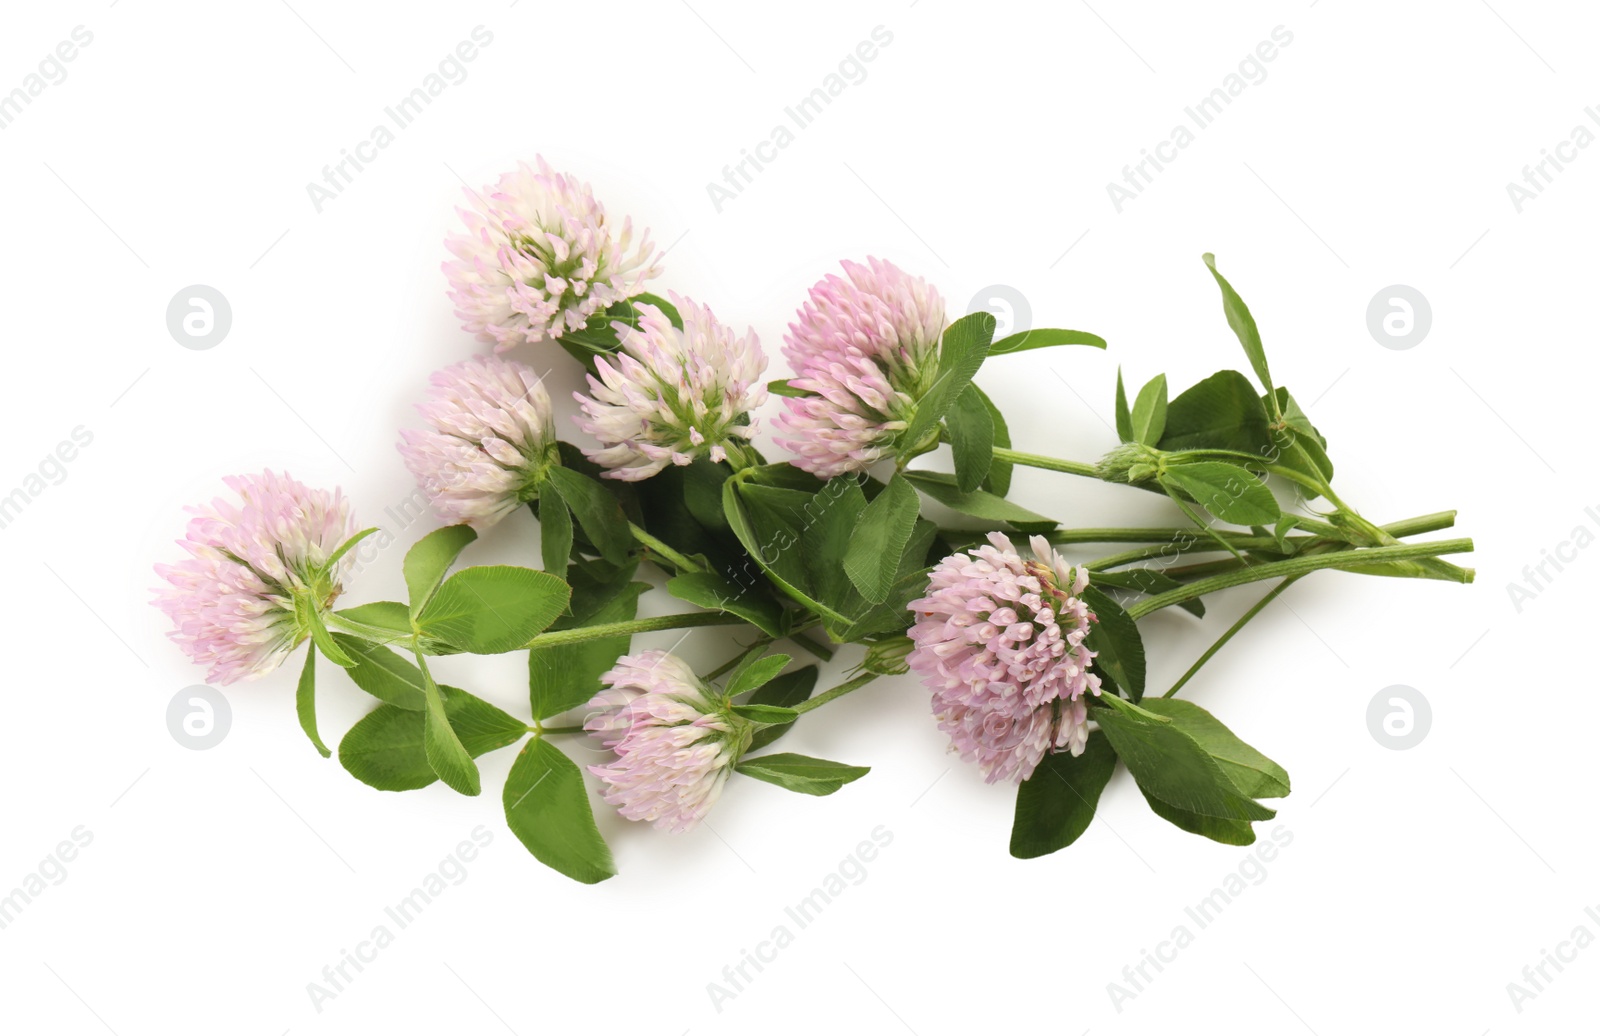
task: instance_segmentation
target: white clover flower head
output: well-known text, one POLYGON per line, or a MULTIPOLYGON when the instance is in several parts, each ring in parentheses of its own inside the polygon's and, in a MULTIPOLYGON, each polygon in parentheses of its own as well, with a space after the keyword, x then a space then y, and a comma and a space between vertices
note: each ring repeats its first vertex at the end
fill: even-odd
POLYGON ((523 504, 537 498, 547 470, 559 461, 550 398, 535 370, 524 363, 481 355, 433 373, 428 398, 417 407, 429 427, 401 430, 400 454, 436 513, 452 524, 467 523, 481 530, 491 526, 523 504))
POLYGON ((767 361, 753 329, 741 336, 719 322, 708 308, 675 294, 669 297, 684 326, 678 330, 660 307, 638 303, 638 327, 615 323, 622 347, 613 357, 595 359, 596 375, 589 375, 590 394, 575 393, 583 414, 575 418, 580 429, 600 441, 602 448, 584 450, 588 457, 606 469, 605 477, 633 481, 651 477, 670 464, 686 465, 702 454, 720 462, 752 433, 749 413, 765 401, 767 393, 762 377, 767 361))
POLYGON ((480 192, 468 191, 473 207, 458 210, 467 233, 450 235, 444 244, 457 258, 442 265, 450 283, 448 294, 465 329, 500 351, 553 339, 584 327, 590 318, 615 303, 643 292, 645 282, 661 272, 646 231, 634 250, 630 219, 616 227, 588 186, 569 174, 557 173, 540 156, 537 171, 523 164, 480 192))

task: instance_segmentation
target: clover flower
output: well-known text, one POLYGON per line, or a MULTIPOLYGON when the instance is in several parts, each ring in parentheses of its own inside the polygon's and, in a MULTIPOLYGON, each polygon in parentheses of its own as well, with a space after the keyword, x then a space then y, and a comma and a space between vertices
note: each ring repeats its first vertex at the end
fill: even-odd
POLYGON ((684 326, 679 331, 659 307, 640 303, 638 327, 615 323, 622 349, 611 359, 599 357, 595 360, 597 375, 589 375, 590 395, 575 393, 584 415, 576 418, 579 428, 602 442, 601 449, 585 450, 588 457, 608 470, 605 476, 631 482, 651 477, 670 464, 687 465, 700 454, 722 462, 751 432, 748 413, 766 401, 766 389, 761 377, 767 363, 753 329, 740 336, 718 322, 708 308, 674 294, 670 296, 684 326))
POLYGON ((646 280, 661 273, 646 232, 631 254, 632 226, 626 218, 617 232, 589 187, 569 174, 555 173, 541 156, 536 172, 524 163, 481 192, 469 192, 474 208, 457 210, 468 232, 449 236, 444 244, 457 258, 442 265, 451 285, 448 294, 465 329, 502 352, 524 342, 537 343, 583 328, 590 317, 617 302, 641 293, 646 280))
POLYGON ((223 480, 239 497, 238 504, 219 498, 210 504, 187 508, 193 516, 179 545, 191 556, 174 564, 157 564, 156 573, 170 585, 156 589, 153 603, 169 617, 175 628, 168 634, 195 663, 209 667, 207 680, 221 684, 257 678, 274 670, 311 631, 301 608, 328 609, 341 592, 352 558, 347 555, 330 566, 329 559, 354 530, 348 504, 339 491, 312 490, 287 475, 266 471, 259 475, 233 476, 223 480))
POLYGON ((990 533, 990 544, 945 558, 930 574, 927 595, 908 606, 918 617, 908 634, 915 644, 909 663, 932 691, 934 715, 961 758, 978 764, 987 782, 1026 780, 1047 752, 1065 750, 1081 755, 1088 737, 1086 694, 1100 694, 1100 677, 1090 670, 1094 653, 1083 645, 1094 617, 1079 596, 1090 582, 1087 569, 1070 567, 1040 535, 1031 538, 1034 560, 1023 560, 1004 534, 990 533))
POLYGON ((747 722, 731 714, 682 659, 661 650, 620 657, 616 666, 601 678, 606 687, 589 703, 585 729, 617 754, 614 763, 588 767, 606 786, 602 796, 628 820, 651 822, 660 829, 682 832, 693 828, 713 807, 742 752, 748 747, 753 729, 747 722))
POLYGON ((844 261, 845 278, 832 273, 816 284, 785 337, 784 355, 797 375, 788 384, 812 395, 784 399, 785 412, 777 420, 777 444, 797 454, 794 464, 822 478, 862 470, 893 452, 917 405, 937 377, 939 346, 944 326, 943 298, 921 278, 910 276, 886 261, 870 257, 867 265, 844 261))
POLYGON ((550 399, 533 367, 514 361, 485 356, 469 359, 433 373, 427 400, 416 407, 430 427, 422 430, 402 429, 398 448, 408 469, 436 512, 452 524, 468 523, 481 530, 491 526, 526 502, 536 499, 547 469, 559 462, 550 399))

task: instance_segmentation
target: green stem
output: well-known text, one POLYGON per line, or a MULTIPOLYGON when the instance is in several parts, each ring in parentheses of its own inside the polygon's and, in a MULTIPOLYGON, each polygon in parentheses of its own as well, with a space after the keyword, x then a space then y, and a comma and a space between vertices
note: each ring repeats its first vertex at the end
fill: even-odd
POLYGON ((1295 515, 1296 527, 1302 531, 1327 539, 1335 539, 1342 543, 1348 542, 1346 535, 1333 525, 1308 516, 1300 515, 1295 515))
MULTIPOLYGON (((1119 567, 1134 562, 1168 555, 1181 556, 1185 551, 1170 543, 1155 545, 1127 550, 1088 562, 1086 566, 1091 572, 1119 567)), ((1217 545, 1208 541, 1195 530, 1190 530, 1191 537, 1195 544, 1204 544, 1201 553, 1207 553, 1221 549, 1217 545)), ((1236 544, 1250 550, 1255 548, 1255 544, 1236 544)), ((1275 546, 1274 542, 1269 541, 1259 546, 1275 546)))
MULTIPOLYGON (((1044 534, 1046 539, 1053 544, 1106 543, 1151 543, 1166 542, 1184 537, 1197 538, 1197 530, 1192 527, 1151 527, 1147 528, 1094 528, 1059 530, 1044 534)), ((1224 532, 1222 535, 1252 541, 1262 539, 1253 535, 1224 532)))
MULTIPOLYGON (((1333 504, 1342 520, 1337 527, 1308 521, 1300 521, 1301 527, 1329 536, 1334 536, 1353 546, 1392 546, 1398 542, 1396 538, 1364 518, 1337 494, 1329 480, 1321 476, 1313 459, 1297 439, 1292 443, 1306 470, 1301 470, 1281 464, 1264 463, 1254 455, 1231 450, 1200 450, 1182 451, 1169 455, 1180 458, 1222 457, 1236 463, 1241 460, 1246 461, 1245 467, 1273 474, 1294 483, 1311 494, 1311 498, 1320 497, 1333 504)), ((1470 571, 1437 558, 1428 558, 1417 563, 1418 569, 1436 578, 1469 583, 1473 577, 1470 571)))
POLYGON ((538 736, 561 734, 578 734, 585 733, 585 728, 580 725, 569 725, 571 726, 543 727, 529 726, 528 730, 538 736))
POLYGON ((1326 481, 1285 465, 1268 463, 1263 457, 1240 451, 1225 449, 1202 449, 1176 451, 1172 454, 1181 460, 1215 458, 1235 463, 1241 460, 1248 462, 1245 466, 1277 475, 1327 499, 1337 507, 1349 510, 1336 496, 1326 481))
POLYGON ((1265 595, 1247 611, 1216 641, 1208 648, 1162 697, 1171 698, 1237 633, 1270 603, 1284 592, 1295 582, 1304 576, 1292 576, 1285 579, 1265 595))
POLYGON ((803 713, 813 710, 833 700, 853 692, 877 678, 877 674, 869 673, 862 673, 853 678, 807 700, 794 707, 796 712, 803 713))
POLYGON ((392 644, 410 640, 415 636, 413 633, 376 626, 349 619, 336 612, 323 613, 323 618, 327 625, 355 635, 371 642, 382 644, 392 644))
POLYGON ((1218 543, 1242 564, 1247 562, 1243 554, 1226 539, 1222 537, 1219 531, 1192 509, 1172 487, 1161 483, 1171 501, 1201 530, 1218 543))
MULTIPOLYGON (((1173 543, 1169 542, 1122 552, 1088 562, 1086 567, 1093 571, 1113 568, 1149 558, 1187 553, 1210 553, 1213 548, 1182 550, 1174 549, 1173 543)), ((1449 528, 1455 524, 1456 511, 1445 511, 1392 523, 1381 528, 1394 537, 1413 536, 1449 528)), ((1213 574, 1246 566, 1235 557, 1168 570, 1166 574, 1178 578, 1213 574)), ((1286 542, 1294 553, 1318 548, 1331 548, 1345 543, 1332 526, 1326 526, 1332 537, 1289 537, 1286 542)), ((1218 531, 1230 544, 1243 549, 1277 550, 1279 544, 1275 538, 1218 531)), ((1145 532, 1169 532, 1173 540, 1184 537, 1198 544, 1200 537, 1195 528, 1175 528, 1170 530, 1150 529, 1145 532)), ((1053 542, 1080 542, 1067 537, 1057 541, 1055 534, 1045 534, 1053 542)), ((1081 542, 1120 542, 1116 540, 1087 538, 1081 542)))
POLYGON ((1326 568, 1357 568, 1390 562, 1420 560, 1445 554, 1469 552, 1474 549, 1472 539, 1461 538, 1422 544, 1364 548, 1291 558, 1249 567, 1211 577, 1147 598, 1131 607, 1127 613, 1136 620, 1161 609, 1214 592, 1251 582, 1300 575, 1326 568))
POLYGON ((704 571, 703 567, 674 549, 636 524, 629 521, 629 527, 635 541, 670 563, 678 573, 695 573, 704 571))
MULTIPOLYGON (((1164 573, 1172 578, 1185 582, 1233 571, 1255 567, 1259 563, 1247 557, 1243 562, 1234 558, 1224 558, 1165 570, 1164 573)), ((1326 541, 1318 539, 1311 542, 1298 551, 1295 556, 1312 557, 1347 548, 1345 541, 1326 541)), ((1428 575, 1419 570, 1413 576, 1419 578, 1440 578, 1436 575, 1428 575)), ((1400 573, 1390 573, 1397 578, 1402 577, 1400 573)))
POLYGON ((1443 530, 1454 526, 1457 513, 1454 509, 1421 516, 1414 518, 1388 524, 1380 527, 1395 537, 1403 537, 1443 530))
MULTIPOLYGON (((1386 546, 1396 545, 1398 541, 1393 535, 1364 518, 1334 491, 1328 479, 1319 477, 1312 478, 1290 469, 1277 465, 1269 465, 1267 470, 1313 490, 1334 505, 1348 523, 1356 528, 1359 540, 1350 540, 1347 534, 1345 539, 1358 547, 1371 543, 1386 546)), ((1437 558, 1425 558, 1416 563, 1419 572, 1450 581, 1470 582, 1473 577, 1471 571, 1437 558)), ((1295 440, 1294 448, 1310 470, 1315 471, 1316 466, 1305 449, 1295 440)))
MULTIPOLYGON (((1059 529, 1043 534, 1051 544, 1134 543, 1157 545, 1147 552, 1130 551, 1089 562, 1089 569, 1107 568, 1160 555, 1170 550, 1172 542, 1182 539, 1200 541, 1200 530, 1192 527, 1093 527, 1077 529, 1059 529)), ((1381 527, 1397 539, 1453 527, 1456 511, 1445 511, 1393 523, 1381 527)), ((1218 529, 1218 534, 1234 545, 1246 549, 1269 549, 1277 546, 1276 539, 1218 529)), ((1343 538, 1334 526, 1308 518, 1297 516, 1303 529, 1343 542, 1343 538)), ((954 545, 981 541, 982 537, 967 530, 943 530, 954 545)), ((1311 546, 1315 538, 1302 536, 1288 539, 1291 545, 1311 546)), ((1231 559, 1227 564, 1236 565, 1231 559)))
MULTIPOLYGON (((1134 543, 1166 544, 1183 536, 1198 538, 1194 528, 1160 527, 1098 527, 1078 529, 1059 529, 1041 534, 1051 544, 1134 543)), ((965 544, 984 542, 988 533, 975 532, 969 529, 940 529, 951 544, 960 547, 965 544)))
POLYGON ((1099 479, 1098 469, 1096 465, 1048 457, 1014 450, 998 446, 993 448, 993 458, 1015 464, 1099 479))
POLYGON ((738 616, 727 613, 707 612, 685 613, 600 624, 566 630, 542 632, 516 650, 520 650, 584 642, 611 637, 666 630, 708 626, 741 625, 747 622, 738 616))
POLYGON ((833 658, 835 651, 829 646, 820 644, 804 634, 801 630, 795 630, 785 638, 822 661, 829 661, 833 658))
MULTIPOLYGON (((1206 562, 1201 562, 1162 570, 1164 574, 1180 581, 1197 579, 1250 567, 1250 564, 1241 564, 1237 559, 1229 557, 1206 562)), ((1325 552, 1315 547, 1308 547, 1296 556, 1325 552)))

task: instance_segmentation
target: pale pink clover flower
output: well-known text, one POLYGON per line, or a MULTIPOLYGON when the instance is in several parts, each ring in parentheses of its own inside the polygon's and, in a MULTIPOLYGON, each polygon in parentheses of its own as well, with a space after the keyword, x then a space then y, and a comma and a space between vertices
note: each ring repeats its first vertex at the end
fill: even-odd
POLYGON ((788 384, 811 395, 783 399, 785 410, 776 421, 776 443, 796 454, 794 464, 822 478, 863 470, 894 452, 920 401, 937 377, 939 347, 944 327, 944 302, 936 289, 885 261, 870 257, 866 265, 843 261, 844 278, 831 273, 814 286, 785 337, 784 355, 797 375, 788 384))
POLYGON ((741 336, 719 322, 708 308, 675 294, 669 297, 683 324, 680 331, 656 305, 638 304, 638 325, 614 324, 622 346, 614 356, 595 358, 596 374, 588 376, 590 394, 574 393, 583 415, 574 417, 580 429, 600 441, 601 448, 584 450, 588 457, 606 469, 605 477, 628 481, 647 479, 671 464, 687 465, 702 454, 720 463, 752 433, 749 413, 766 401, 767 392, 762 377, 768 363, 752 328, 741 336))
POLYGON ((537 496, 546 471, 559 460, 551 401, 538 374, 527 364, 491 356, 478 356, 437 371, 431 376, 428 398, 416 407, 428 425, 427 429, 402 429, 399 451, 422 492, 439 515, 452 524, 467 523, 482 531, 537 496))
POLYGON ((220 684, 255 679, 276 669, 310 631, 307 619, 297 608, 328 609, 339 595, 353 560, 348 553, 330 566, 330 557, 355 533, 348 503, 339 490, 310 489, 287 475, 266 471, 259 475, 232 476, 223 480, 239 497, 238 503, 223 499, 187 509, 193 515, 179 544, 190 556, 174 564, 157 564, 154 571, 169 584, 156 590, 153 603, 170 618, 175 628, 167 634, 195 663, 208 667, 207 680, 220 684))
POLYGON ((681 658, 663 651, 646 651, 620 658, 616 666, 601 678, 606 687, 589 703, 584 728, 617 756, 612 763, 588 767, 605 785, 603 797, 628 820, 650 822, 660 829, 682 833, 696 826, 712 809, 742 752, 749 746, 752 727, 732 714, 681 658))
POLYGON ((536 170, 523 163, 483 191, 468 191, 473 207, 458 210, 467 233, 448 235, 445 245, 457 258, 442 265, 449 282, 448 294, 465 329, 502 352, 521 344, 551 340, 584 327, 592 316, 623 300, 642 293, 647 280, 661 273, 646 230, 634 251, 631 221, 625 218, 618 229, 588 186, 570 174, 556 173, 541 156, 536 170))
POLYGON ((1060 751, 1082 754, 1089 734, 1086 695, 1100 695, 1101 678, 1090 669, 1095 654, 1083 644, 1095 618, 1080 596, 1089 584, 1089 570, 1067 564, 1041 535, 1030 538, 1034 559, 1024 561, 1008 538, 998 532, 989 534, 990 544, 945 558, 931 571, 926 596, 908 605, 918 618, 908 633, 914 645, 908 662, 931 690, 934 716, 962 758, 977 764, 988 782, 1027 780, 1046 753, 1060 751))

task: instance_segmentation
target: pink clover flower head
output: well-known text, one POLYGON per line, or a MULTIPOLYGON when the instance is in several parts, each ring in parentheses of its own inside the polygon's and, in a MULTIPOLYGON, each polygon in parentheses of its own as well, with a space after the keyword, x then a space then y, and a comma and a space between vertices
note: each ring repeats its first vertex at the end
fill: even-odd
POLYGON ((468 523, 481 530, 491 526, 523 504, 536 498, 548 468, 559 462, 551 400, 535 370, 526 364, 492 356, 478 356, 437 371, 431 376, 428 398, 417 407, 429 427, 402 430, 399 451, 422 492, 439 515, 452 524, 468 523))
POLYGON ((765 402, 767 393, 762 377, 768 363, 753 329, 741 336, 719 322, 708 308, 673 293, 670 298, 682 321, 680 331, 659 307, 638 303, 638 326, 614 323, 622 348, 610 358, 597 357, 588 395, 574 393, 583 413, 575 418, 580 429, 600 441, 602 448, 584 450, 589 458, 607 469, 606 477, 628 481, 647 479, 671 464, 686 465, 702 454, 720 463, 752 434, 749 412, 765 402))
POLYGON ((945 558, 931 572, 926 595, 907 606, 918 616, 909 633, 914 645, 908 662, 931 690, 934 716, 962 758, 978 764, 987 782, 1025 781, 1047 752, 1066 750, 1081 755, 1088 739, 1087 694, 1099 695, 1101 680, 1090 668, 1095 654, 1083 645, 1095 618, 1080 596, 1089 583, 1089 570, 1067 564, 1042 536, 1031 537, 1032 559, 1023 559, 1006 536, 991 532, 988 545, 945 558))
POLYGON ((275 670, 311 630, 303 609, 327 610, 339 595, 353 560, 348 554, 329 564, 337 549, 355 533, 348 503, 339 490, 310 489, 287 475, 266 471, 259 475, 231 476, 223 481, 239 498, 237 503, 217 497, 210 505, 193 506, 184 538, 176 542, 190 555, 175 564, 156 564, 155 571, 168 585, 156 589, 153 603, 167 615, 175 628, 168 634, 195 663, 208 667, 207 680, 220 684, 257 678, 275 670))
POLYGON ((523 163, 482 191, 468 191, 473 207, 458 210, 466 231, 448 236, 444 244, 456 258, 443 264, 449 283, 448 294, 465 329, 502 352, 523 343, 543 342, 583 328, 593 315, 644 290, 644 283, 661 272, 646 231, 634 250, 631 221, 625 218, 618 229, 588 186, 569 174, 554 172, 541 156, 536 170, 523 163))
POLYGON ((784 355, 797 375, 789 384, 811 395, 784 398, 785 412, 777 419, 777 443, 796 454, 794 464, 824 479, 860 470, 893 453, 919 402, 937 378, 939 347, 945 324, 943 299, 934 288, 885 261, 870 257, 866 265, 843 261, 844 277, 832 273, 816 284, 785 337, 784 355))
POLYGON ((659 650, 620 657, 616 666, 601 678, 606 687, 589 703, 584 728, 617 756, 612 763, 588 767, 606 785, 602 796, 628 820, 652 822, 659 829, 680 832, 693 828, 711 811, 742 752, 748 747, 753 730, 749 723, 732 714, 720 696, 708 688, 681 658, 659 650))

